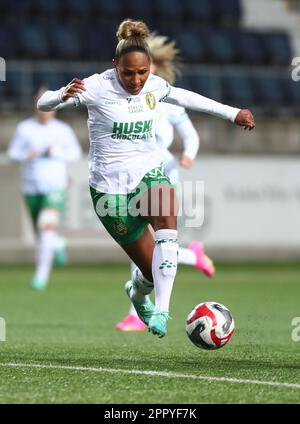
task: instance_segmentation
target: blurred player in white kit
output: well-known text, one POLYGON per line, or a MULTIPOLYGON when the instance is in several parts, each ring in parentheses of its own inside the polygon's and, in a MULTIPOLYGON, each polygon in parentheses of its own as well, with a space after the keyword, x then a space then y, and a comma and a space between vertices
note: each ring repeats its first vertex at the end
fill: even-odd
POLYGON ((70 125, 55 118, 56 111, 42 112, 36 108, 36 100, 47 90, 41 87, 36 95, 34 104, 35 112, 34 116, 24 120, 19 123, 8 150, 9 158, 22 164, 22 191, 31 216, 37 240, 36 267, 31 283, 32 288, 40 290, 47 287, 53 263, 59 266, 65 265, 67 260, 65 248, 65 240, 59 236, 57 229, 59 224, 60 216, 64 208, 65 198, 68 182, 67 162, 79 160, 82 153, 80 145, 76 136, 70 125))

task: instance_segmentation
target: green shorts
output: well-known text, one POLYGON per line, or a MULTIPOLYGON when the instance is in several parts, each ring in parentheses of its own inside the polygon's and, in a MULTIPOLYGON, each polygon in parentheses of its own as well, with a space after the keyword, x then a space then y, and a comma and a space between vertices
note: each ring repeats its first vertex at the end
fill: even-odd
POLYGON ((56 209, 60 211, 64 211, 65 201, 65 191, 54 191, 47 194, 25 195, 25 201, 30 212, 32 218, 34 222, 36 222, 39 214, 42 209, 49 208, 56 209))
POLYGON ((90 187, 91 196, 96 214, 110 235, 121 245, 132 243, 140 238, 149 224, 145 217, 139 214, 137 217, 135 212, 131 213, 134 206, 137 206, 139 199, 147 190, 156 185, 167 185, 172 186, 170 180, 166 175, 163 167, 157 167, 147 173, 136 188, 127 194, 112 194, 102 193, 90 187))

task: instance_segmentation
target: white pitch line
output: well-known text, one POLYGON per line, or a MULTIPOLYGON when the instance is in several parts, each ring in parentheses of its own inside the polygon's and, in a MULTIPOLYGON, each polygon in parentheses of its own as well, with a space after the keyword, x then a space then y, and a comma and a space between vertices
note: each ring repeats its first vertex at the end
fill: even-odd
POLYGON ((49 369, 58 369, 76 371, 107 373, 120 373, 134 375, 144 375, 152 377, 180 378, 187 379, 198 380, 244 384, 262 385, 280 387, 286 387, 296 389, 300 389, 300 384, 272 381, 267 381, 221 377, 205 376, 189 374, 181 374, 169 372, 157 371, 152 371, 130 370, 127 369, 99 368, 76 366, 35 364, 25 363, 0 363, 0 367, 15 367, 26 368, 49 369))

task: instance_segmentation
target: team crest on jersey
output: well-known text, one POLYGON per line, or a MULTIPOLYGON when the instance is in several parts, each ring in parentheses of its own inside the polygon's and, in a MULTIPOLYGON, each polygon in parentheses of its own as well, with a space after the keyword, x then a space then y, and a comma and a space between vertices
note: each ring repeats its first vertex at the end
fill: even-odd
POLYGON ((156 99, 153 93, 149 92, 151 93, 147 93, 146 98, 146 102, 148 106, 151 110, 155 109, 156 105, 156 99))
POLYGON ((121 221, 115 221, 113 224, 113 228, 115 232, 122 236, 126 235, 128 232, 128 226, 124 223, 121 221))

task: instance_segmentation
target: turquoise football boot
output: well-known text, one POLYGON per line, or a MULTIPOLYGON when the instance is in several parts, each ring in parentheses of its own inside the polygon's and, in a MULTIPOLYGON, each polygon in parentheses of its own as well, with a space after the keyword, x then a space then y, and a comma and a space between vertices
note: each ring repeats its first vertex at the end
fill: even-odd
POLYGON ((165 336, 167 332, 167 323, 168 319, 170 319, 168 312, 153 312, 150 321, 148 325, 148 331, 155 335, 158 335, 159 339, 165 336))
POLYGON ((146 302, 142 304, 138 303, 131 298, 131 292, 133 287, 133 283, 130 279, 125 285, 125 289, 127 294, 135 308, 138 315, 141 320, 148 326, 151 317, 153 312, 154 312, 154 306, 152 302, 148 298, 147 302, 146 302))
POLYGON ((47 281, 40 280, 36 278, 33 278, 31 282, 31 287, 36 290, 42 290, 46 289, 47 285, 47 281))
POLYGON ((66 266, 68 262, 68 258, 66 250, 66 244, 64 241, 63 244, 61 248, 54 253, 54 265, 58 267, 62 267, 66 266))

